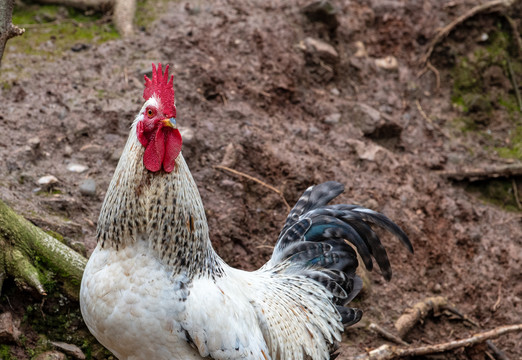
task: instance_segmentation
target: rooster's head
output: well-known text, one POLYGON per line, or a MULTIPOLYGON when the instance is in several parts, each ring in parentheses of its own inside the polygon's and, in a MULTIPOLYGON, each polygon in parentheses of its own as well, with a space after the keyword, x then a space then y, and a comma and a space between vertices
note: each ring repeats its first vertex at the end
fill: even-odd
POLYGON ((169 65, 165 66, 165 73, 162 72, 162 66, 160 62, 157 68, 153 63, 152 80, 145 76, 145 88, 143 96, 146 101, 137 119, 137 136, 140 142, 145 148, 144 157, 143 161, 145 166, 149 171, 156 172, 163 168, 167 172, 172 172, 175 166, 176 159, 181 151, 182 145, 182 139, 176 123, 176 107, 174 101, 173 76, 169 77, 168 73, 169 65))

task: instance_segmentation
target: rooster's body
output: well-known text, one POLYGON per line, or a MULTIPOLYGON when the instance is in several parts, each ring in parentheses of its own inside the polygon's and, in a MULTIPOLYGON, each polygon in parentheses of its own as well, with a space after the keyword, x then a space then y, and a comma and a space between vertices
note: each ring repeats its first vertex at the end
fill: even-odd
POLYGON ((148 80, 144 96, 147 100, 134 123, 126 146, 106 195, 98 223, 98 245, 90 258, 83 277, 80 297, 82 314, 89 328, 96 338, 120 359, 246 359, 273 360, 329 359, 345 327, 359 321, 362 312, 345 306, 359 291, 363 283, 355 273, 358 264, 356 252, 344 239, 348 240, 357 249, 367 268, 371 268, 373 255, 387 280, 391 277, 390 265, 383 246, 369 225, 377 225, 394 233, 411 250, 408 238, 396 225, 383 215, 354 205, 326 205, 344 190, 341 184, 329 182, 308 189, 291 212, 279 237, 271 259, 259 271, 247 272, 229 267, 215 252, 211 245, 204 211, 199 193, 181 152, 181 138, 175 126, 174 93, 170 94, 167 70, 163 76, 160 65, 152 80, 148 80))

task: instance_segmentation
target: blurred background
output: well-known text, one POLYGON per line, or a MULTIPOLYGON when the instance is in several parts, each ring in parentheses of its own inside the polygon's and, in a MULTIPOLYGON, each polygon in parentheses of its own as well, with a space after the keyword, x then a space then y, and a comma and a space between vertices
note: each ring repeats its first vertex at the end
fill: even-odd
MULTIPOLYGON (((395 239, 383 237, 395 273, 390 283, 384 282, 377 269, 367 275, 366 287, 354 304, 366 313, 361 322, 346 331, 339 360, 388 342, 367 328, 371 321, 389 329, 405 309, 429 297, 442 296, 455 305, 465 317, 438 313, 429 316, 404 337, 414 346, 439 343, 497 327, 522 322, 522 32, 522 1, 416 0, 173 1, 145 0, 124 3, 64 1, 60 4, 16 0, 11 22, 25 29, 24 34, 7 41, 0 68, 0 198, 25 218, 87 257, 94 248, 97 216, 132 123, 142 105, 143 75, 151 76, 151 63, 168 63, 174 76, 178 120, 184 141, 183 154, 199 187, 206 210, 213 245, 223 259, 234 266, 253 271, 266 262, 288 212, 285 200, 292 206, 307 186, 334 179, 347 187, 339 202, 360 204, 388 215, 407 232, 416 252, 410 256, 395 239), (246 174, 278 189, 274 190, 226 169, 246 174)), ((90 358, 107 360, 112 356, 91 337, 82 321, 77 301, 62 293, 58 284, 49 279, 49 294, 45 297, 7 277, 0 298, 0 330, 8 317, 16 331, 0 332, 0 359, 90 358)), ((491 348, 483 344, 430 357, 440 359, 485 359, 492 355, 491 348)), ((510 359, 518 359, 522 353, 522 333, 502 336, 493 343, 510 359)))

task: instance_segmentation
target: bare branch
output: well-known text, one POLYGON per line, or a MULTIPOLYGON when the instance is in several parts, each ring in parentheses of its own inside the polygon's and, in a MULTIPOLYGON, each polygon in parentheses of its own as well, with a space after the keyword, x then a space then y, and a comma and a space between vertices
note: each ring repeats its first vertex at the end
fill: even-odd
POLYGON ((1 66, 1 61, 7 41, 13 37, 22 35, 26 30, 12 24, 12 14, 14 7, 14 0, 0 0, 0 68, 1 66))
POLYGON ((390 360, 398 357, 415 356, 420 356, 444 352, 464 347, 469 347, 503 335, 512 332, 522 331, 522 324, 512 325, 502 326, 492 330, 475 334, 473 336, 460 340, 451 341, 444 343, 418 347, 404 347, 400 348, 388 345, 384 345, 378 348, 357 356, 350 358, 350 360, 390 360))
POLYGON ((497 166, 493 166, 485 168, 465 168, 459 171, 453 172, 440 172, 440 174, 450 179, 461 181, 462 180, 474 181, 501 177, 522 176, 522 164, 507 164, 509 165, 497 166))

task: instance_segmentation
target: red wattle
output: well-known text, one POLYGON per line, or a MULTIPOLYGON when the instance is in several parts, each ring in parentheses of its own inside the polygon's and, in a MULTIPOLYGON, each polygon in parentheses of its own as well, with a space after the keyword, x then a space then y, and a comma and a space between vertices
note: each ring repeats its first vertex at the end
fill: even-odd
POLYGON ((173 171, 175 167, 175 161, 181 150, 182 146, 182 139, 178 130, 166 127, 159 127, 155 135, 150 138, 145 150, 144 157, 144 165, 149 171, 156 172, 161 170, 162 164, 164 170, 169 173, 173 171))
POLYGON ((178 129, 165 129, 166 133, 166 137, 165 156, 163 160, 163 167, 165 171, 169 173, 173 171, 175 166, 175 161, 181 151, 182 147, 182 138, 178 129))
POLYGON ((155 172, 159 171, 161 168, 165 153, 165 137, 162 131, 162 127, 159 127, 156 133, 150 140, 145 150, 144 155, 144 164, 146 168, 150 171, 155 172))

